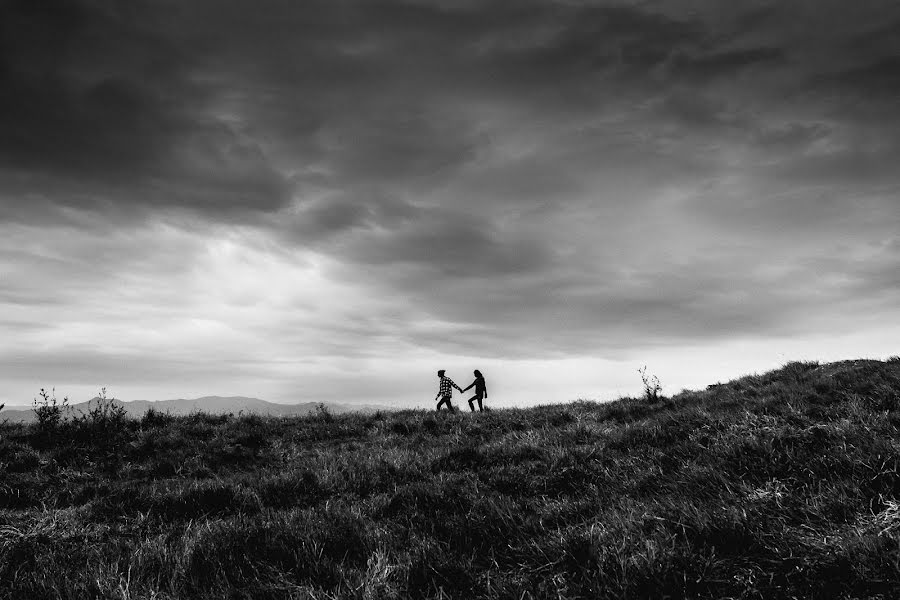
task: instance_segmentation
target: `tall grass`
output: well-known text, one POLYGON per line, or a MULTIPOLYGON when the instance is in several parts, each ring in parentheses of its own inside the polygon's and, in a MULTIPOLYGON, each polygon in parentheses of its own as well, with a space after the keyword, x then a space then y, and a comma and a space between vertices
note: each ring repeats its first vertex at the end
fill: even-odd
POLYGON ((113 435, 101 416, 59 422, 50 441, 37 425, 3 425, 0 451, 0 598, 641 598, 900 597, 900 362, 857 361, 827 365, 792 363, 779 370, 648 403, 643 398, 598 404, 588 402, 471 414, 413 411, 281 418, 148 414, 141 420, 116 419, 113 435))

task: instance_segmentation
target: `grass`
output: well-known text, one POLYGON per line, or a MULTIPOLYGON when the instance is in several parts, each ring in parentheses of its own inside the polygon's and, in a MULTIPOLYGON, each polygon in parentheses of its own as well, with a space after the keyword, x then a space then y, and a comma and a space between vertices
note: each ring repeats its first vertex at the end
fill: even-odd
POLYGON ((625 399, 605 404, 587 402, 470 414, 415 411, 335 416, 323 411, 303 419, 149 414, 140 421, 99 416, 42 428, 37 424, 0 426, 0 598, 518 598, 896 598, 900 590, 900 360, 790 364, 779 370, 657 400, 625 399))

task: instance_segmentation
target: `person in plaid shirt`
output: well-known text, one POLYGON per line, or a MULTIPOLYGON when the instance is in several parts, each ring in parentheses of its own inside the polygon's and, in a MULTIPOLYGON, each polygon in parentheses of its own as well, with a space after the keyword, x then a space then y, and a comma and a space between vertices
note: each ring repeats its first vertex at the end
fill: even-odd
POLYGON ((452 387, 462 392, 462 389, 448 377, 445 376, 445 370, 442 369, 437 372, 440 382, 439 392, 436 396, 436 401, 439 397, 436 410, 440 411, 442 404, 446 403, 448 410, 453 411, 453 407, 451 403, 452 391, 452 387))

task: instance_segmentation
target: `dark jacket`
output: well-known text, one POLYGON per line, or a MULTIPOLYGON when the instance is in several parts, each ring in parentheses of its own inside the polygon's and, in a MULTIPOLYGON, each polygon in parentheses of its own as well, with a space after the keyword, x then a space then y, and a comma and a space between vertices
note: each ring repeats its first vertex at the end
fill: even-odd
POLYGON ((474 386, 475 388, 475 394, 480 397, 485 398, 487 397, 487 391, 485 379, 482 377, 476 377, 475 381, 464 389, 463 393, 474 386))

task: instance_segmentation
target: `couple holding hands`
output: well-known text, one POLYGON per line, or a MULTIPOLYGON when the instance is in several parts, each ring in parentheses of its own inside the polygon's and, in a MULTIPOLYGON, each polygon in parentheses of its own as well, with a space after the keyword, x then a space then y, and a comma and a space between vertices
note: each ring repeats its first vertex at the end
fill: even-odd
POLYGON ((437 410, 440 411, 442 405, 446 404, 448 409, 452 412, 453 408, 451 401, 453 387, 463 393, 473 387, 475 388, 475 395, 467 401, 472 412, 474 412, 474 403, 477 399, 479 411, 483 411, 482 399, 487 398, 487 392, 485 379, 479 370, 474 370, 475 379, 472 384, 463 389, 445 375, 445 370, 436 371, 440 381, 438 394, 436 395, 437 405, 437 410))

